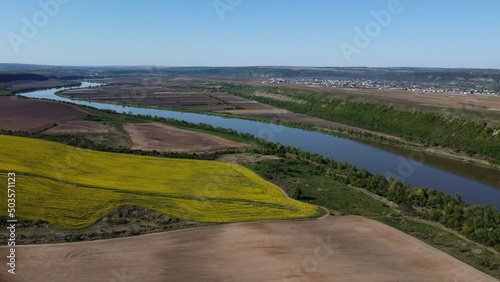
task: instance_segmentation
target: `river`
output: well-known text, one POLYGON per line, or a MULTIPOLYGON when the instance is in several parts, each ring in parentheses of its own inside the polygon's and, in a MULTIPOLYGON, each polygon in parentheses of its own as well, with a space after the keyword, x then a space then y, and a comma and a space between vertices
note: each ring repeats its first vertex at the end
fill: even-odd
MULTIPOLYGON (((294 146, 303 150, 320 154, 338 161, 351 163, 358 168, 364 168, 373 174, 381 174, 399 179, 404 183, 419 187, 427 187, 445 192, 453 196, 456 193, 460 193, 464 201, 473 204, 490 204, 500 210, 500 172, 493 169, 485 168, 450 159, 373 142, 357 141, 321 133, 259 122, 199 114, 133 107, 91 102, 72 100, 55 95, 54 93, 63 89, 51 89, 19 94, 26 97, 41 98, 62 101, 91 106, 100 109, 108 109, 123 113, 127 113, 156 116, 184 120, 195 123, 204 123, 226 128, 231 128, 239 132, 249 133, 273 142, 277 142, 290 146, 294 146)), ((101 84, 85 82, 80 87, 97 86, 101 84)))

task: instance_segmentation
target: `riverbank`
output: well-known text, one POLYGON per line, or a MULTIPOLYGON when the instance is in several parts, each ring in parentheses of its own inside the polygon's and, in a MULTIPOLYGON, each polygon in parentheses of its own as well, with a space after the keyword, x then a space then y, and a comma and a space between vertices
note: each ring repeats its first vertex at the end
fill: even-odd
MULTIPOLYGON (((340 163, 331 163, 331 169, 327 166, 328 160, 317 155, 312 155, 292 148, 284 147, 271 143, 267 143, 261 151, 270 154, 276 154, 279 156, 290 154, 316 162, 318 166, 308 164, 298 163, 294 165, 292 160, 286 160, 285 165, 270 166, 271 169, 276 168, 277 170, 270 170, 271 173, 275 172, 279 175, 283 175, 287 172, 301 176, 306 178, 301 182, 296 182, 297 179, 283 178, 290 183, 311 189, 306 191, 301 199, 302 201, 328 200, 332 199, 338 202, 332 205, 325 202, 323 206, 330 205, 329 209, 333 211, 343 211, 347 214, 361 214, 369 216, 398 217, 394 214, 393 216, 386 206, 382 203, 372 202, 368 205, 364 198, 356 191, 332 178, 334 176, 342 181, 349 181, 353 186, 361 185, 365 181, 372 182, 369 175, 361 170, 355 170, 351 165, 340 163), (314 191, 321 196, 316 196, 312 194, 314 191), (311 176, 318 177, 316 181, 311 178, 311 176), (325 162, 325 164, 319 166, 321 162, 325 162), (338 173, 334 172, 338 169, 338 173)), ((483 263, 486 268, 494 266, 490 262, 497 259, 486 259, 486 261, 480 261, 478 255, 478 264, 483 263)), ((408 195, 418 195, 419 189, 412 188, 408 195)), ((413 224, 409 227, 403 223, 408 221, 399 220, 403 227, 412 229, 413 224)), ((425 236, 433 237, 432 233, 420 232, 425 236)), ((456 244, 451 241, 445 242, 446 246, 456 244)), ((378 176, 373 183, 377 183, 377 181, 384 181, 378 176)), ((458 252, 462 251, 459 244, 456 245, 458 252)), ((424 192, 428 195, 433 195, 434 192, 424 192)), ((446 198, 443 194, 439 194, 443 199, 446 198)), ((401 186, 408 190, 409 188, 405 186, 401 186)), ((155 118, 150 117, 150 120, 155 120, 155 118)), ((385 187, 383 182, 380 187, 385 187)), ((123 115, 115 114, 118 117, 123 115)), ((232 131, 228 129, 228 134, 232 131)), ((264 168, 269 171, 265 166, 264 161, 264 168)), ((451 204, 456 200, 451 200, 451 204)), ((277 129, 274 127, 266 127, 271 128, 277 129)), ((265 172, 261 175, 265 176, 265 172)))
MULTIPOLYGON (((227 128, 231 130, 263 138, 269 141, 280 143, 286 146, 293 146, 309 152, 319 154, 337 161, 350 163, 360 169, 366 169, 371 173, 395 177, 402 180, 406 184, 411 184, 418 187, 427 187, 445 192, 452 196, 457 193, 461 194, 464 200, 474 204, 484 204, 489 203, 500 208, 498 195, 498 179, 496 170, 429 155, 418 155, 420 163, 415 163, 413 151, 399 152, 396 146, 388 145, 381 146, 381 142, 353 141, 354 138, 337 137, 341 134, 332 135, 315 131, 313 125, 308 125, 309 130, 297 129, 305 124, 294 124, 276 120, 271 124, 257 121, 253 118, 244 119, 227 114, 223 117, 201 113, 191 113, 124 106, 103 103, 85 102, 64 98, 54 95, 55 90, 34 92, 25 96, 29 97, 56 100, 97 108, 103 110, 110 110, 120 113, 183 120, 196 124, 200 123, 209 124, 214 127, 227 128), (286 127, 285 123, 295 126, 286 127)), ((100 84, 84 83, 84 86, 95 86, 100 84)))
POLYGON ((405 140, 399 137, 374 131, 332 122, 312 117, 304 116, 308 117, 308 123, 291 121, 280 117, 279 113, 275 113, 273 118, 244 114, 240 114, 232 112, 222 112, 206 111, 191 109, 185 109, 139 104, 116 102, 79 98, 69 95, 65 95, 63 90, 55 93, 58 96, 76 101, 80 101, 132 107, 187 113, 201 114, 226 118, 239 119, 280 125, 310 131, 314 131, 336 136, 347 138, 356 141, 367 141, 380 143, 399 147, 417 152, 421 152, 462 162, 493 169, 500 170, 500 166, 489 161, 484 158, 474 157, 461 153, 454 152, 449 149, 440 147, 429 147, 424 144, 405 140))

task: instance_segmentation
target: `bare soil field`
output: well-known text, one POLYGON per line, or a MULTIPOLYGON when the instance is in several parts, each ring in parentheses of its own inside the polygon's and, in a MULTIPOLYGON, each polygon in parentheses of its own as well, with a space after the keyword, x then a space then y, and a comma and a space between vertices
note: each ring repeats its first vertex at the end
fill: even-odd
MULTIPOLYGON (((317 220, 270 222, 251 222, 222 225, 100 241, 46 245, 17 246, 16 255, 17 261, 16 276, 6 273, 6 256, 0 256, 1 273, 0 281, 11 281, 476 281, 498 281, 493 278, 399 231, 381 223, 361 217, 345 216, 317 220)), ((1 254, 7 253, 7 247, 0 247, 1 254)))
POLYGON ((68 121, 61 124, 46 131, 48 133, 108 133, 108 127, 100 123, 93 121, 68 121))
POLYGON ((251 146, 247 144, 236 142, 220 137, 209 134, 180 129, 162 124, 152 123, 128 123, 122 125, 129 134, 133 143, 132 149, 151 151, 155 150, 159 152, 192 152, 207 151, 231 148, 241 148, 251 146))
POLYGON ((0 129, 18 131, 23 131, 34 132, 42 130, 53 125, 74 119, 83 117, 91 113, 74 106, 57 102, 47 101, 32 99, 25 99, 12 96, 7 96, 5 97, 0 97, 0 129))

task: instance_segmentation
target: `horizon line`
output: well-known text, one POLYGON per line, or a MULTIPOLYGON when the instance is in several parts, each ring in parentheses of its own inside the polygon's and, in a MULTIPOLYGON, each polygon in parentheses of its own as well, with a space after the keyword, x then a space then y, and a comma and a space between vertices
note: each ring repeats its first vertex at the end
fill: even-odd
POLYGON ((351 68, 381 69, 446 69, 455 70, 459 69, 470 70, 500 70, 500 68, 491 68, 469 67, 448 67, 426 66, 352 66, 312 66, 290 65, 248 65, 226 66, 202 65, 195 65, 191 66, 181 65, 174 66, 160 65, 140 65, 142 64, 134 65, 60 65, 28 63, 4 63, 0 62, 0 65, 23 65, 30 66, 53 67, 70 67, 93 68, 124 68, 143 67, 166 68, 319 68, 324 69, 333 68, 337 69, 342 68, 346 69, 351 68))

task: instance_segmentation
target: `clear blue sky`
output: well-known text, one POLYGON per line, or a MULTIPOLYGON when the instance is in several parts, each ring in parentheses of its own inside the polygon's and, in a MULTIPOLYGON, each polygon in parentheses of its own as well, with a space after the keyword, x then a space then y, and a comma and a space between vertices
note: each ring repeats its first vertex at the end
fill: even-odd
POLYGON ((494 0, 309 0, 35 0, 0 0, 0 62, 60 65, 147 65, 170 66, 254 66, 259 65, 302 66, 447 67, 500 68, 500 0, 494 0), (371 12, 385 10, 392 1, 401 2, 396 13, 391 14, 391 20, 377 24, 371 12), (357 26, 365 33, 368 25, 370 42, 355 40, 357 26), (40 3, 53 3, 45 10, 40 3), (213 6, 218 3, 219 11, 213 6))

